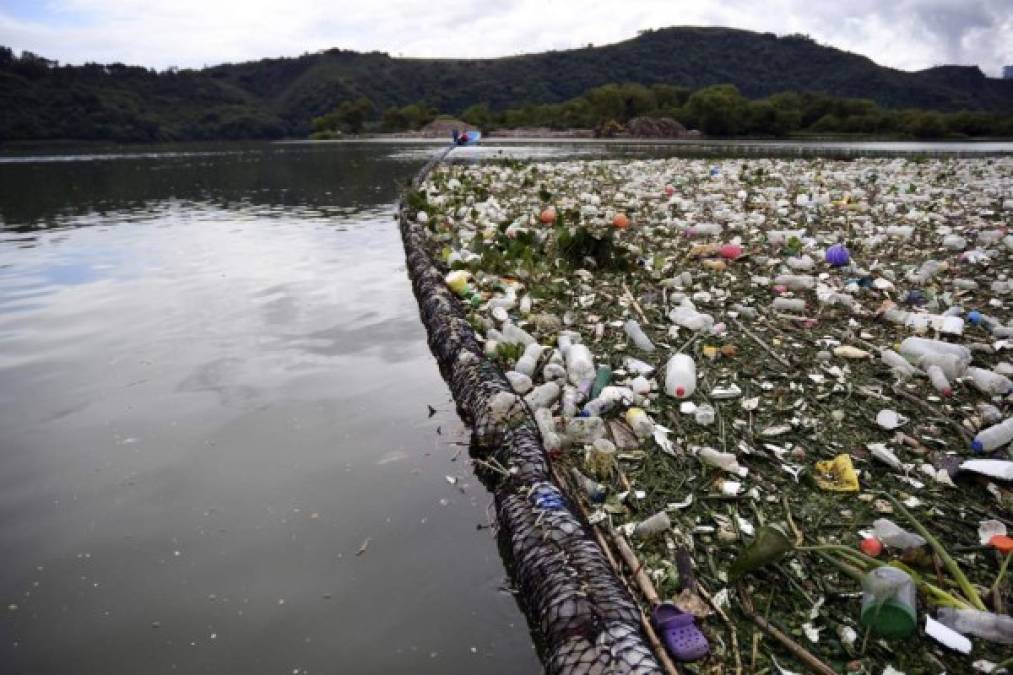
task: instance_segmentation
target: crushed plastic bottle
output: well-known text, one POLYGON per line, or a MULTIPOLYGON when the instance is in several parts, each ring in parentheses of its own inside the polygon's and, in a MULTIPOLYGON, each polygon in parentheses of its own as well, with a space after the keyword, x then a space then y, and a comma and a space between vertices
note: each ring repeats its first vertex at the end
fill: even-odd
POLYGON ((814 289, 816 285, 816 280, 815 276, 801 275, 783 274, 775 277, 773 280, 773 285, 783 286, 790 290, 803 290, 814 289))
POLYGON ((925 539, 919 535, 905 530, 888 519, 883 518, 873 521, 874 537, 887 546, 902 551, 922 546, 927 543, 925 539))
POLYGON ((696 408, 694 415, 694 419, 697 424, 703 426, 709 426, 715 422, 715 411, 713 407, 708 404, 702 404, 696 408))
POLYGON ((704 447, 699 450, 697 454, 702 463, 725 471, 743 477, 748 474, 748 469, 738 464, 735 454, 721 452, 709 447, 704 447))
POLYGON ((806 304, 804 300, 795 298, 787 298, 779 297, 774 299, 772 306, 776 310, 792 312, 804 312, 806 308, 806 304))
POLYGON ((555 382, 547 382, 532 389, 524 398, 529 407, 534 410, 540 408, 551 407, 559 398, 561 394, 561 387, 555 382))
POLYGON ((693 331, 703 331, 710 330, 713 326, 715 322, 713 316, 699 312, 690 300, 687 297, 683 302, 669 313, 670 320, 675 324, 693 331))
POLYGON ((535 343, 531 343, 526 346, 522 355, 517 361, 514 366, 515 371, 530 377, 534 374, 539 360, 546 347, 535 343))
POLYGON ((632 404, 635 400, 636 396, 628 387, 608 386, 603 388, 599 396, 591 400, 584 405, 581 414, 588 417, 600 416, 620 406, 632 404))

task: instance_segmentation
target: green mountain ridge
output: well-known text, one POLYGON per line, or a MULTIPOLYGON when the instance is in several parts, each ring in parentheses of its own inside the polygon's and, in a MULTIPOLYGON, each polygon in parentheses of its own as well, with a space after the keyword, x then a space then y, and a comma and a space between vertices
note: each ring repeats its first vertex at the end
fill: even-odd
POLYGON ((421 101, 453 115, 476 103, 487 103, 492 110, 568 100, 606 83, 670 84, 693 88, 730 82, 751 99, 789 90, 827 93, 832 96, 868 98, 889 109, 914 107, 944 111, 977 110, 1013 114, 1013 81, 988 78, 975 66, 941 66, 911 73, 880 66, 866 57, 819 44, 803 36, 784 36, 723 28, 676 27, 643 32, 635 38, 610 45, 489 59, 442 59, 396 58, 380 52, 361 53, 336 49, 290 58, 277 58, 191 70, 160 72, 119 64, 107 65, 59 66, 35 56, 16 58, 10 50, 0 48, 0 140, 71 139, 147 140, 303 136, 309 132, 309 121, 345 101, 367 96, 379 109, 421 101))

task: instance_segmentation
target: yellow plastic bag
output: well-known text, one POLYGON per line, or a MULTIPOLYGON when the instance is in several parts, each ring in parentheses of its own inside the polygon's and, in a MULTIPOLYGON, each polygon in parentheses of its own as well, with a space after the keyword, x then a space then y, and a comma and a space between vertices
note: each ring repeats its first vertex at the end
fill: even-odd
POLYGON ((826 490, 844 492, 857 492, 860 488, 857 474, 854 470, 850 455, 841 453, 832 460, 818 461, 815 466, 816 472, 814 478, 818 486, 826 490))

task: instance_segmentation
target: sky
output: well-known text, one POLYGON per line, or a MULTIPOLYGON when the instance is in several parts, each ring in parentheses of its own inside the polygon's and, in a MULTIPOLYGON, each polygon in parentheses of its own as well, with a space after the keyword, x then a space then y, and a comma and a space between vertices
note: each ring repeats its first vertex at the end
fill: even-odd
POLYGON ((493 57, 611 43, 634 37, 641 30, 680 25, 725 26, 780 34, 803 33, 824 44, 866 55, 880 64, 911 71, 943 64, 978 64, 989 76, 999 76, 1003 65, 1013 65, 1013 0, 626 0, 373 0, 369 2, 339 0, 0 0, 0 45, 33 52, 64 63, 117 62, 158 68, 203 66, 312 52, 334 47, 416 57, 493 57))

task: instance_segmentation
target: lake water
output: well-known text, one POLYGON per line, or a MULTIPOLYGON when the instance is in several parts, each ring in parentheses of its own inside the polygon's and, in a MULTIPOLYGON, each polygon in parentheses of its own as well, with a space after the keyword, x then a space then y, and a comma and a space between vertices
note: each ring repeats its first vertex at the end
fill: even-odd
POLYGON ((532 673, 541 671, 524 619, 515 604, 488 521, 489 495, 469 471, 465 434, 426 342, 406 273, 394 209, 398 185, 422 164, 402 147, 253 145, 53 156, 0 164, 0 673, 532 673))
MULTIPOLYGON (((465 432, 428 350, 405 272, 394 210, 398 187, 434 152, 433 143, 377 142, 137 147, 0 154, 0 624, 0 672, 30 675, 53 673, 533 673, 541 671, 488 524, 490 498, 468 469, 465 432)), ((513 142, 458 150, 462 158, 665 155, 685 149, 665 144, 566 143, 549 146, 513 142)), ((957 151, 1011 152, 1013 144, 963 146, 957 151)), ((893 151, 929 153, 934 144, 913 144, 893 151)))

